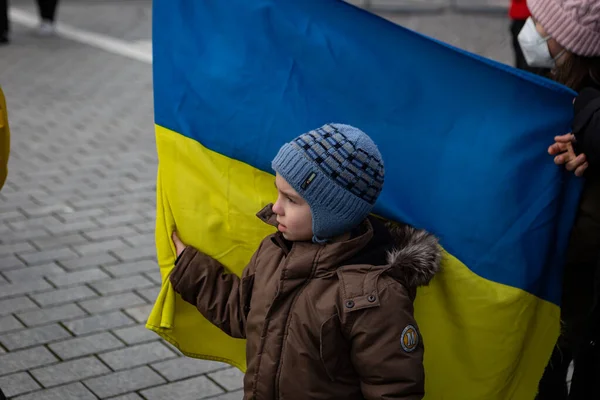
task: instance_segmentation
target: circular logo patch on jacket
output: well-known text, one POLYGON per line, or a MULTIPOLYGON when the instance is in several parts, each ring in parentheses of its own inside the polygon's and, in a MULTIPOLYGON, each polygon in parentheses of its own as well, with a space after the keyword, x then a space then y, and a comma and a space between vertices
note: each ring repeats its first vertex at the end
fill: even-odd
POLYGON ((403 349, 407 352, 413 352, 417 347, 419 343, 419 335, 416 328, 412 325, 407 325, 404 329, 401 336, 401 345, 403 349))

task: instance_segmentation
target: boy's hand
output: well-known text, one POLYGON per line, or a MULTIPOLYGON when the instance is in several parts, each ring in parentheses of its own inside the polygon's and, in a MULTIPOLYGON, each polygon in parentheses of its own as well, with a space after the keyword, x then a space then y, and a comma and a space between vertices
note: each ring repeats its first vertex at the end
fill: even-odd
POLYGON ((558 165, 564 164, 566 169, 570 171, 574 171, 575 176, 582 176, 588 167, 588 163, 584 154, 576 155, 574 151, 572 143, 576 140, 573 134, 567 134, 565 135, 555 137, 555 143, 549 147, 548 152, 551 155, 555 155, 554 162, 558 165))
POLYGON ((173 231, 172 235, 172 239, 176 249, 176 255, 178 258, 180 254, 185 250, 186 246, 180 239, 178 236, 176 231, 173 231))

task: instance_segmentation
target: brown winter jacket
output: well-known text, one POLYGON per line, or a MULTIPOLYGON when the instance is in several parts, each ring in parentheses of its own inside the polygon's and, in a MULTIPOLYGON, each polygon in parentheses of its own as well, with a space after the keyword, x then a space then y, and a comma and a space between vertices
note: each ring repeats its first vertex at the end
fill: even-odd
MULTIPOLYGON (((406 226, 390 229, 374 218, 368 218, 348 241, 323 245, 306 242, 287 242, 279 232, 265 238, 245 269, 242 278, 226 273, 224 267, 217 261, 188 246, 179 258, 170 278, 174 288, 184 300, 195 305, 206 318, 233 338, 247 338, 247 372, 244 379, 244 399, 345 399, 421 399, 424 395, 423 346, 413 314, 413 302, 417 286, 428 284, 438 269, 441 255, 436 239, 427 233, 406 226)), ((277 225, 270 207, 266 206, 258 215, 264 222, 277 225)))

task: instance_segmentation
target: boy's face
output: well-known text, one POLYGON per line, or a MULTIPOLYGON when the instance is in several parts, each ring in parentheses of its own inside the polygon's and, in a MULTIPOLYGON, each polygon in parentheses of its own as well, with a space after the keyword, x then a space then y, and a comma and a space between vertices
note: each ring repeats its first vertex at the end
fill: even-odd
POLYGON ((275 181, 275 185, 278 191, 278 197, 276 202, 272 208, 273 212, 277 215, 278 229, 283 235, 285 239, 292 241, 311 241, 313 236, 312 225, 312 214, 308 203, 290 186, 286 180, 277 173, 275 181))

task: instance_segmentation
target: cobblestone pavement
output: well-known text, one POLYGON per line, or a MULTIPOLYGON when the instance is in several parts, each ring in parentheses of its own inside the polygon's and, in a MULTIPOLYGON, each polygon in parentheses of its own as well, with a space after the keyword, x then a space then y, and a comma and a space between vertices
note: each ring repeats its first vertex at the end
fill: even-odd
MULTIPOLYGON (((161 282, 153 245, 156 159, 153 128, 151 65, 63 38, 37 38, 24 26, 14 23, 12 45, 0 48, 0 81, 7 97, 12 133, 9 179, 0 194, 0 386, 9 397, 21 400, 120 399, 241 399, 242 373, 223 364, 186 358, 143 326, 161 282)), ((428 0, 436 11, 423 14, 387 12, 384 16, 412 28, 504 62, 511 59, 505 15, 460 13, 441 7, 442 0, 428 0)), ((75 0, 61 2, 58 19, 70 26, 122 40, 133 45, 149 43, 151 9, 149 0, 75 0)), ((32 1, 12 0, 12 5, 21 11, 35 12, 32 1)), ((407 7, 413 7, 416 2, 407 0, 407 7)))

